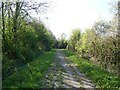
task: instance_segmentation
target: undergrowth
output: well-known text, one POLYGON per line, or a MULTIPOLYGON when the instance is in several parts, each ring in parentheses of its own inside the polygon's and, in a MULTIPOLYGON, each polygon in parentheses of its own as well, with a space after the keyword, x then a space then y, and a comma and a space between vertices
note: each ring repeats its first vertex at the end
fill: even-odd
POLYGON ((43 78, 47 70, 50 66, 52 62, 54 59, 55 54, 55 50, 54 50, 47 52, 40 56, 34 60, 33 60, 25 66, 15 70, 17 71, 11 75, 4 80, 3 81, 3 88, 38 88, 42 87, 43 82, 43 78))

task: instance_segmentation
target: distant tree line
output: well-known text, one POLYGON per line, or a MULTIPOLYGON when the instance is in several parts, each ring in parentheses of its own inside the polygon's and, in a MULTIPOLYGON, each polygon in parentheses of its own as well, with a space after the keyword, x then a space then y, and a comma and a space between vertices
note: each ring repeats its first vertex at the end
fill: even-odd
POLYGON ((61 38, 56 39, 55 43, 54 44, 54 48, 63 49, 67 48, 68 40, 67 42, 66 36, 63 32, 60 37, 61 38))

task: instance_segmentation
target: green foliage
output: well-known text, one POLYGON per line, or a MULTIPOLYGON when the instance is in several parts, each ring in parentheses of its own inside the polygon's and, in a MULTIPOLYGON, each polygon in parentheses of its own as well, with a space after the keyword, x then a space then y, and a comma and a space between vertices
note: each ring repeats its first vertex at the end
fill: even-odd
POLYGON ((66 36, 64 33, 62 33, 60 39, 59 37, 57 41, 56 45, 57 43, 57 48, 61 49, 65 49, 67 47, 67 43, 66 36))
POLYGON ((3 79, 8 76, 12 73, 14 72, 14 68, 16 68, 31 61, 34 58, 40 55, 42 52, 51 50, 51 49, 53 42, 54 37, 53 39, 51 35, 51 34, 43 24, 38 22, 34 23, 34 22, 32 23, 36 24, 36 26, 30 25, 25 26, 23 21, 23 26, 21 28, 20 27, 16 33, 17 34, 16 38, 14 38, 14 34, 12 34, 7 31, 6 32, 6 41, 3 41, 3 77, 4 75, 3 79), (9 65, 8 63, 9 61, 9 65), (9 75, 8 73, 9 71, 9 75))
POLYGON ((119 50, 118 46, 118 41, 120 38, 117 34, 116 23, 114 19, 110 22, 107 22, 103 20, 101 20, 97 22, 96 21, 92 28, 90 28, 86 29, 84 33, 82 33, 81 32, 81 37, 79 37, 80 34, 77 33, 80 31, 74 31, 71 36, 69 41, 68 42, 68 50, 70 50, 74 51, 82 57, 89 59, 95 64, 100 64, 102 68, 103 67, 109 71, 115 72, 118 73, 119 71, 119 63, 120 65, 119 58, 120 58, 118 54, 119 50))
POLYGON ((3 81, 3 88, 38 88, 42 87, 43 81, 43 77, 45 74, 47 70, 51 65, 52 61, 53 62, 55 55, 55 50, 54 50, 47 52, 43 54, 37 58, 33 60, 27 64, 22 67, 18 68, 15 69, 15 72, 4 80, 3 81))
MULTIPOLYGON (((0 19, 1 20, 0 22, 4 22, 5 23, 1 23, 2 35, 3 33, 2 38, 4 38, 2 41, 2 53, 3 61, 2 59, 3 69, 2 67, 3 75, 3 80, 8 77, 13 73, 15 72, 15 68, 21 67, 26 64, 30 62, 35 58, 42 54, 42 53, 46 51, 50 51, 52 49, 54 42, 55 37, 54 36, 50 30, 41 22, 35 19, 32 19, 27 16, 29 15, 25 13, 28 11, 24 12, 23 9, 25 10, 24 6, 25 2, 15 2, 13 6, 13 3, 11 2, 5 2, 7 3, 2 3, 3 8, 2 10, 2 14, 0 12, 0 15, 2 15, 2 19, 0 19), (10 11, 14 8, 13 7, 15 8, 15 11, 13 12, 10 11)), ((32 8, 32 3, 31 6, 32 8)), ((26 5, 28 5, 27 3, 26 5)))
POLYGON ((76 47, 79 40, 80 40, 80 36, 81 34, 80 29, 73 29, 72 33, 71 34, 70 38, 68 42, 68 49, 72 51, 77 51, 77 47, 76 47))
POLYGON ((68 57, 71 61, 72 62, 75 64, 77 64, 77 66, 80 71, 81 72, 85 74, 87 76, 95 83, 97 89, 98 88, 119 88, 120 86, 118 83, 120 80, 119 76, 113 73, 109 72, 97 65, 92 64, 92 63, 85 59, 79 57, 71 52, 67 50, 63 50, 63 51, 68 57))

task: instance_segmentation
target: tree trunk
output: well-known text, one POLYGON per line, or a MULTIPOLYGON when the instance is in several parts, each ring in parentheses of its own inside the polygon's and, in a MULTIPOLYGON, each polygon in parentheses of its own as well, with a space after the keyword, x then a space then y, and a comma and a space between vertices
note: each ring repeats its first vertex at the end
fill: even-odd
POLYGON ((3 41, 5 41, 5 26, 4 13, 4 3, 2 1, 2 31, 3 41))
POLYGON ((16 2, 16 6, 15 13, 13 21, 13 25, 14 37, 16 39, 17 25, 17 23, 18 17, 20 13, 20 2, 16 2))

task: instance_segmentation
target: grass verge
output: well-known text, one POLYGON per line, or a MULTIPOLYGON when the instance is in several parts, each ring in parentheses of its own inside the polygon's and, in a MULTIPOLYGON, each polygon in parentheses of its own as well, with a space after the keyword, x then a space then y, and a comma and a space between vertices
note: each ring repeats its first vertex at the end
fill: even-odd
POLYGON ((43 82, 43 78, 46 72, 50 66, 53 60, 54 60, 55 54, 55 50, 52 50, 52 51, 44 53, 44 54, 32 61, 25 66, 20 68, 16 70, 17 71, 10 76, 5 79, 2 84, 3 84, 3 88, 41 88, 43 85, 42 86, 43 82))
POLYGON ((120 83, 119 85, 120 77, 117 77, 119 76, 111 72, 109 72, 98 66, 93 64, 87 60, 83 59, 84 58, 79 57, 73 53, 67 50, 62 50, 65 55, 69 58, 72 63, 77 64, 77 67, 80 71, 81 72, 83 73, 92 80, 96 87, 97 88, 117 88, 115 89, 119 88, 120 90, 120 83))

